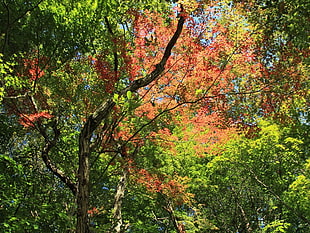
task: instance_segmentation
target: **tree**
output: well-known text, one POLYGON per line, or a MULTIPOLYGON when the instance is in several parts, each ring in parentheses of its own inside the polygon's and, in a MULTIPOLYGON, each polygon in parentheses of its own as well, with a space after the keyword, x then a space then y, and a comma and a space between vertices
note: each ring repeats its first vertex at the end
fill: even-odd
MULTIPOLYGON (((57 164, 57 157, 53 162, 50 158, 50 151, 55 147, 62 144, 63 140, 68 140, 68 137, 60 138, 61 133, 58 123, 61 115, 55 116, 42 109, 47 109, 51 110, 51 104, 57 107, 57 103, 51 103, 44 95, 49 95, 43 85, 49 86, 49 81, 40 86, 39 81, 45 74, 53 64, 50 59, 49 51, 45 50, 42 54, 39 49, 47 40, 39 38, 40 40, 33 39, 35 46, 27 45, 25 51, 33 49, 38 46, 35 56, 23 59, 24 66, 20 72, 14 75, 29 76, 31 83, 26 83, 21 92, 18 96, 9 96, 5 104, 8 109, 20 115, 20 123, 26 128, 34 128, 43 138, 43 147, 39 150, 41 153, 41 158, 49 170, 70 188, 73 195, 77 195, 77 232, 89 232, 88 222, 89 182, 90 163, 89 165, 90 148, 92 143, 91 138, 93 133, 110 114, 115 103, 114 95, 106 95, 104 100, 97 100, 98 105, 93 109, 93 113, 89 115, 83 125, 76 125, 82 130, 78 140, 79 156, 77 183, 75 183, 72 172, 70 176, 66 175, 67 171, 63 171, 57 164), (52 119, 53 119, 44 124, 43 119, 52 119), (20 98, 23 105, 19 105, 20 98)), ((16 41, 8 41, 9 29, 29 12, 32 12, 30 19, 37 14, 44 10, 51 14, 57 8, 57 15, 52 18, 56 21, 59 17, 65 20, 59 24, 68 28, 68 32, 65 31, 63 35, 67 36, 69 31, 72 36, 78 33, 75 28, 70 27, 68 20, 73 19, 77 12, 72 8, 72 18, 67 18, 62 16, 63 11, 59 11, 59 7, 65 6, 56 2, 51 6, 47 6, 40 1, 25 10, 24 14, 15 20, 10 20, 11 6, 3 2, 7 16, 5 39, 3 46, 3 52, 5 52, 8 44, 16 41)), ((120 92, 120 97, 127 94, 135 91, 142 87, 147 85, 161 74, 164 69, 167 60, 175 43, 181 32, 184 20, 181 15, 176 32, 168 44, 162 59, 154 71, 147 76, 137 80, 120 92)), ((118 68, 117 65, 118 59, 116 50, 112 48, 114 56, 114 72, 112 69, 111 74, 116 77, 118 68)), ((108 17, 104 16, 104 21, 107 32, 111 37, 114 36, 108 17)), ((51 36, 57 39, 57 35, 53 31, 53 26, 48 25, 45 30, 51 31, 51 36)), ((72 44, 74 48, 78 48, 82 52, 84 52, 82 47, 74 43, 79 41, 79 36, 72 44)), ((70 151, 70 148, 59 152, 60 158, 70 151)), ((109 88, 107 83, 103 80, 107 89, 112 87, 114 83, 109 88)), ((87 86, 85 82, 81 87, 83 89, 87 86)), ((83 8, 77 13, 83 13, 83 8)), ((73 53, 69 52, 69 58, 73 53)), ((101 71, 106 67, 100 67, 101 71)), ((107 90, 108 94, 113 90, 107 90)), ((72 151, 77 148, 71 147, 72 151)), ((70 41, 69 38, 63 41, 70 41)), ((85 27, 86 23, 81 23, 85 27)), ((74 26, 81 25, 76 23, 74 26)), ((109 65, 104 63, 100 65, 109 65)), ((57 111, 61 111, 58 107, 57 111)), ((17 42, 18 46, 21 43, 17 42)), ((52 48, 52 45, 47 48, 52 48)), ((50 84, 55 86, 55 83, 50 84)), ((66 120, 65 124, 69 123, 66 120)), ((59 93, 57 91, 53 94, 59 93)))
MULTIPOLYGON (((180 1, 175 10, 170 11, 168 2, 146 1, 142 2, 90 1, 71 1, 3 2, 1 12, 6 16, 1 31, 4 36, 2 47, 3 59, 2 104, 5 122, 14 122, 17 134, 8 133, 5 140, 16 143, 12 151, 3 150, 3 166, 9 166, 11 171, 3 176, 8 187, 21 184, 24 189, 14 197, 12 188, 4 195, 5 220, 4 229, 8 228, 13 220, 24 219, 27 212, 35 213, 25 224, 30 225, 32 230, 74 231, 72 217, 76 215, 76 232, 105 231, 115 232, 134 231, 165 231, 174 232, 215 230, 231 212, 224 210, 222 217, 201 206, 207 203, 201 192, 202 178, 207 176, 203 170, 205 161, 216 164, 216 156, 221 155, 228 160, 235 158, 225 146, 236 134, 237 128, 248 128, 248 137, 256 133, 255 123, 258 118, 272 115, 287 122, 293 116, 285 112, 286 107, 308 98, 305 59, 299 59, 296 53, 290 53, 289 47, 278 55, 278 50, 270 50, 267 57, 265 47, 275 49, 254 33, 260 30, 254 27, 241 7, 222 2, 180 1), (29 209, 22 201, 27 192, 27 185, 33 188, 33 199, 29 199, 29 209), (57 223, 51 224, 50 218, 57 215, 57 223), (20 32, 27 36, 27 40, 21 41, 20 32), (279 72, 289 73, 279 80, 279 72), (12 178, 15 173, 20 177, 16 182, 12 178), (36 202, 39 198, 44 200, 42 206, 36 202), (36 25, 37 30, 30 30, 30 25, 36 25), (51 206, 52 200, 59 200, 56 205, 51 206), (48 200, 45 193, 51 194, 52 199, 48 200), (136 218, 130 208, 139 213, 136 218), (290 103, 286 97, 294 95, 290 103), (145 205, 147 211, 140 211, 145 205), (19 201, 9 204, 13 199, 19 201), (307 93, 304 98, 301 93, 307 93)), ((227 226, 223 224, 225 230, 249 230, 259 227, 258 223, 251 225, 251 219, 258 214, 252 212, 245 199, 248 195, 243 193, 242 199, 235 205, 236 213, 227 226)), ((246 170, 254 180, 246 180, 254 204, 270 199, 271 193, 257 192, 257 182, 269 186, 261 177, 255 178, 251 171, 246 170), (257 193, 263 198, 254 198, 257 193)), ((229 204, 231 192, 225 192, 224 182, 241 164, 237 164, 223 175, 214 177, 209 183, 216 182, 220 187, 225 203, 229 204)), ((238 178, 232 186, 234 199, 241 190, 238 178)), ((218 190, 207 187, 207 192, 218 194, 218 190)), ((260 161, 255 161, 252 168, 260 167, 260 161)), ((218 201, 211 199, 216 211, 218 201)), ((301 48, 299 53, 306 57, 306 51, 301 48)), ((21 224, 11 231, 23 229, 21 224)), ((289 193, 286 198, 294 200, 289 193)), ((210 169, 209 174, 218 172, 210 169)), ((266 140, 260 144, 270 143, 266 140)))

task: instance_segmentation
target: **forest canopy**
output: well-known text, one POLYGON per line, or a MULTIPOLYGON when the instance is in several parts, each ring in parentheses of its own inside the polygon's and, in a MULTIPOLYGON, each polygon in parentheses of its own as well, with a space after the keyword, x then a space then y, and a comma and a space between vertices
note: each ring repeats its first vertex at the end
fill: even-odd
POLYGON ((186 233, 203 232, 310 232, 310 159, 309 155, 310 109, 309 51, 310 45, 309 2, 305 0, 235 0, 181 0, 177 1, 149 0, 122 1, 118 0, 3 0, 0 4, 0 166, 0 232, 75 232, 79 233, 100 232, 139 232, 143 233, 164 232, 186 233))

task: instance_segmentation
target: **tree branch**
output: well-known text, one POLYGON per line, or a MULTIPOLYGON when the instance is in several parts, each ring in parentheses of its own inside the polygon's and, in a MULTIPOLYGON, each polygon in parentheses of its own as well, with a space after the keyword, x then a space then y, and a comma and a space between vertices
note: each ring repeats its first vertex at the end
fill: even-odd
POLYGON ((25 16, 26 16, 28 12, 31 12, 39 6, 44 0, 39 0, 35 5, 28 9, 27 9, 19 16, 12 21, 9 26, 11 26, 15 23, 17 22, 25 16))
POLYGON ((51 149, 55 146, 60 134, 60 131, 56 128, 56 124, 53 128, 54 132, 54 138, 52 141, 48 140, 47 136, 46 136, 45 132, 42 131, 41 134, 44 136, 45 140, 45 145, 43 148, 41 155, 44 162, 48 169, 56 176, 67 185, 74 195, 76 195, 77 191, 77 185, 61 170, 56 167, 52 162, 48 155, 51 149))
MULTIPOLYGON (((182 31, 185 19, 182 15, 179 19, 176 31, 166 47, 164 54, 160 62, 155 66, 156 68, 148 75, 142 78, 133 81, 131 85, 120 92, 121 95, 125 95, 129 91, 133 92, 138 90, 140 88, 146 86, 156 79, 164 70, 167 61, 171 54, 172 49, 176 43, 182 31)), ((91 136, 94 131, 99 125, 110 113, 115 104, 111 97, 100 105, 95 111, 92 115, 90 115, 85 124, 81 133, 81 137, 90 139, 91 136)))
POLYGON ((54 145, 52 143, 48 142, 47 141, 42 151, 42 158, 45 164, 49 170, 63 182, 67 185, 74 195, 76 195, 77 191, 77 187, 75 183, 61 170, 56 167, 51 161, 48 155, 49 152, 54 145))
POLYGON ((173 207, 170 201, 168 201, 166 205, 166 206, 163 207, 169 214, 174 227, 177 232, 178 233, 185 233, 185 230, 183 224, 178 222, 178 220, 174 213, 173 207))
MULTIPOLYGON (((115 75, 117 75, 118 67, 118 59, 117 52, 115 44, 113 46, 114 65, 114 69, 115 75)), ((107 17, 104 17, 105 22, 108 30, 112 37, 114 37, 114 34, 110 24, 107 17)))
POLYGON ((182 16, 181 16, 178 22, 177 28, 173 36, 170 40, 166 47, 164 54, 160 62, 156 65, 155 66, 155 70, 153 71, 148 75, 146 77, 135 80, 128 88, 124 89, 121 93, 124 94, 128 91, 134 92, 135 91, 142 87, 146 86, 159 77, 160 74, 164 71, 167 61, 171 54, 172 49, 176 43, 182 31, 185 20, 186 19, 182 16))
POLYGON ((270 193, 279 201, 288 209, 291 211, 298 217, 308 224, 310 224, 310 220, 305 216, 302 214, 297 212, 294 208, 290 206, 285 202, 284 203, 283 199, 272 190, 271 189, 271 188, 258 178, 254 171, 251 169, 247 169, 253 176, 254 179, 263 187, 270 193))

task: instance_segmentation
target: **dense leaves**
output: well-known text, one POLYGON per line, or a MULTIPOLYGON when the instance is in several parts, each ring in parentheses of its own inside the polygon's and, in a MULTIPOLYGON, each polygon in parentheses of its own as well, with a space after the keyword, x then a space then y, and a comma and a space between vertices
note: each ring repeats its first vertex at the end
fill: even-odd
POLYGON ((309 5, 304 1, 180 1, 93 1, 85 0, 21 1, 1 1, 0 50, 0 97, 1 103, 0 124, 0 177, 3 189, 0 194, 0 231, 8 232, 178 232, 308 232, 310 228, 309 178, 309 56, 308 17, 309 5))

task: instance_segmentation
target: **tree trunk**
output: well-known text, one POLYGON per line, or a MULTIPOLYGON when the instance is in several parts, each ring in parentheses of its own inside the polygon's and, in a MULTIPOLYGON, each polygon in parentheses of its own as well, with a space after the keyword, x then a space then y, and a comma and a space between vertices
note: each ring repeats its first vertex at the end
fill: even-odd
POLYGON ((77 233, 89 233, 89 226, 87 212, 89 208, 89 156, 85 153, 80 160, 80 165, 78 173, 79 179, 78 185, 77 202, 77 233))
POLYGON ((89 203, 89 183, 90 167, 89 160, 91 152, 90 151, 90 138, 89 134, 88 127, 84 127, 83 131, 81 133, 79 143, 79 160, 78 179, 77 202, 77 224, 76 233, 90 233, 88 217, 89 203))
POLYGON ((114 201, 113 216, 112 232, 119 233, 123 231, 121 230, 123 225, 121 207, 122 209, 122 200, 125 194, 126 185, 129 173, 128 169, 126 168, 124 168, 118 184, 117 189, 115 195, 114 201))
MULTIPOLYGON (((108 98, 88 117, 81 131, 79 139, 79 166, 77 180, 78 178, 77 201, 77 218, 76 233, 90 233, 88 217, 89 203, 89 186, 90 166, 89 162, 91 153, 91 138, 94 132, 102 122, 102 121, 108 117, 115 105, 113 98, 108 98)), ((160 62, 155 66, 156 68, 149 74, 142 78, 133 81, 130 86, 124 89, 119 93, 124 96, 129 91, 134 92, 141 88, 146 86, 155 80, 161 75, 165 68, 167 61, 171 54, 172 49, 180 36, 185 20, 184 16, 180 16, 176 31, 167 45, 163 56, 160 62)), ((126 185, 119 187, 124 192, 125 186, 126 185)), ((120 200, 122 199, 120 195, 120 200)))
POLYGON ((167 203, 165 207, 164 208, 169 214, 174 227, 177 232, 178 233, 184 233, 186 232, 182 223, 178 223, 178 221, 174 213, 173 207, 171 203, 169 202, 171 201, 167 201, 167 203))

